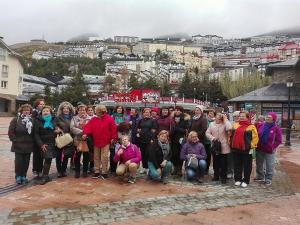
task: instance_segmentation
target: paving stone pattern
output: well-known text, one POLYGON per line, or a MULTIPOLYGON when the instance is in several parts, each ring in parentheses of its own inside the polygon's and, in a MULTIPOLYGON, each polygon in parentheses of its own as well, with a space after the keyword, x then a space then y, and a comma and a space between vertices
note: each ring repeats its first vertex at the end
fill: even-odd
MULTIPOLYGON (((296 188, 286 174, 277 165, 275 177, 272 186, 267 187, 263 185, 252 182, 247 188, 235 187, 232 181, 227 185, 221 185, 217 183, 205 183, 201 185, 208 191, 198 193, 174 195, 134 200, 130 200, 76 207, 72 208, 53 208, 29 211, 21 212, 11 212, 7 218, 0 217, 0 224, 20 225, 25 224, 73 224, 108 224, 112 222, 125 220, 167 215, 176 213, 185 214, 198 211, 204 209, 210 209, 212 210, 225 207, 262 202, 273 199, 280 196, 289 196, 295 194, 296 188)), ((187 186, 200 185, 182 181, 171 180, 169 185, 178 185, 187 186)))

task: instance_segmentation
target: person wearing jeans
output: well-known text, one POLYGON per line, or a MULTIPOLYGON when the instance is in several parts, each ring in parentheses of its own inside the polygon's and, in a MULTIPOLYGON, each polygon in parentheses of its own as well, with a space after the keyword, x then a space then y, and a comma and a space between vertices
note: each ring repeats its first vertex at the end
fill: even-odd
POLYGON ((189 180, 197 178, 197 172, 198 174, 198 182, 202 183, 203 181, 202 179, 204 175, 207 164, 206 163, 206 157, 207 157, 205 149, 202 143, 200 143, 197 132, 193 131, 191 131, 188 135, 187 139, 187 143, 184 144, 181 150, 180 155, 180 159, 184 161, 185 163, 185 169, 186 175, 189 180), (192 165, 194 166, 189 165, 189 162, 191 157, 196 158, 198 161, 198 165, 192 165))
POLYGON ((164 183, 162 184, 167 184, 168 182, 168 178, 170 174, 173 167, 173 165, 170 161, 171 157, 171 151, 169 141, 169 132, 165 130, 161 130, 158 135, 158 139, 149 145, 148 149, 148 159, 149 177, 154 180, 160 180, 164 183))
POLYGON ((259 141, 256 156, 256 173, 257 175, 254 181, 263 182, 267 185, 271 185, 273 177, 274 172, 275 160, 275 153, 277 148, 282 142, 282 132, 280 128, 276 124, 277 114, 273 112, 269 112, 267 116, 264 124, 260 126, 258 131, 259 137, 259 141))
POLYGON ((197 171, 198 170, 201 178, 204 174, 206 169, 207 164, 205 160, 199 160, 198 163, 198 167, 197 170, 196 171, 194 168, 187 167, 186 169, 186 173, 187 179, 191 180, 192 179, 196 177, 197 173, 197 171))

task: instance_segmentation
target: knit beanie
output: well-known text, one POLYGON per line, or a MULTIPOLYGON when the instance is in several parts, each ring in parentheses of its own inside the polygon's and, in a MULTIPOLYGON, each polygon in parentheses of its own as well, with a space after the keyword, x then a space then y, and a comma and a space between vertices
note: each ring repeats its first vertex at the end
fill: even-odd
POLYGON ((277 114, 274 112, 269 112, 267 115, 272 117, 273 118, 273 122, 276 122, 277 120, 277 114))

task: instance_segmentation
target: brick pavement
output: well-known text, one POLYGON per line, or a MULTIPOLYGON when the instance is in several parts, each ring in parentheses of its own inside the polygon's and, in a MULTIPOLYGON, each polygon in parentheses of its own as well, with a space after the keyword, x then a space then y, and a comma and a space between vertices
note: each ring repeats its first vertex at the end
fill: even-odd
MULTIPOLYGON (((221 185, 217 183, 207 182, 202 185, 194 184, 179 180, 171 180, 170 185, 155 185, 150 182, 141 180, 134 186, 116 184, 114 179, 103 181, 100 185, 93 188, 74 192, 79 199, 72 199, 72 195, 59 195, 60 192, 74 188, 77 184, 92 184, 98 181, 80 181, 70 178, 52 182, 44 186, 35 186, 4 196, 0 198, 0 224, 115 224, 211 224, 215 225, 222 224, 300 224, 299 212, 300 200, 299 192, 300 186, 296 181, 300 179, 296 169, 291 177, 285 171, 292 168, 286 163, 294 163, 299 170, 299 152, 285 149, 279 152, 280 164, 277 164, 273 184, 270 188, 252 182, 248 188, 242 189, 234 186, 232 182, 227 185, 221 185), (47 202, 58 197, 56 200, 47 206, 47 202), (46 193, 49 198, 44 198, 46 193), (118 185, 119 191, 115 191, 118 185), (130 193, 130 199, 126 193, 130 193)), ((13 171, 13 154, 8 151, 9 143, 0 137, 2 146, 0 160, 5 163, 0 166, 0 185, 3 179, 3 165, 10 165, 11 171, 7 170, 6 174, 13 171)), ((0 127, 3 122, 0 117, 0 127)))
MULTIPOLYGON (((275 200, 277 197, 295 195, 295 188, 288 176, 284 172, 277 170, 274 183, 270 188, 263 185, 253 183, 247 188, 243 189, 239 187, 234 187, 233 184, 227 185, 209 184, 200 185, 208 191, 185 194, 181 194, 138 199, 122 201, 116 201, 109 203, 94 204, 82 206, 52 208, 31 210, 18 212, 12 212, 3 222, 7 224, 107 224, 112 222, 125 221, 151 217, 164 216, 175 214, 187 214, 209 209, 214 210, 226 207, 264 202, 270 200, 275 200)), ((178 181, 172 181, 170 185, 183 185, 183 188, 196 185, 194 184, 178 181)))

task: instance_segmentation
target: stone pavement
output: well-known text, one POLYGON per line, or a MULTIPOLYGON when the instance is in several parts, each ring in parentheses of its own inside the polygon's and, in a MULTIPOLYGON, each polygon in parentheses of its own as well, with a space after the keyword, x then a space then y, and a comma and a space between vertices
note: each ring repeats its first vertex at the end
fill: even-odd
MULTIPOLYGON (((297 145, 292 150, 282 147, 278 154, 279 161, 276 167, 276 172, 272 186, 268 187, 253 182, 246 188, 234 187, 232 180, 228 185, 222 185, 206 180, 205 184, 199 185, 176 179, 172 179, 169 185, 158 184, 140 178, 135 185, 125 184, 113 177, 107 180, 94 180, 90 178, 76 180, 72 177, 55 180, 43 186, 37 185, 30 186, 21 190, 0 197, 0 224, 115 224, 217 224, 300 224, 300 198, 299 194, 300 186, 299 168, 300 150, 297 145)), ((0 149, 2 163, 0 167, 1 176, 3 168, 8 167, 13 175, 13 154, 8 151, 9 144, 4 139, 3 144, 4 148, 0 149)), ((13 182, 13 180, 0 177, 0 191, 2 186, 2 180, 13 182)), ((0 126, 2 121, 0 117, 0 126)))

